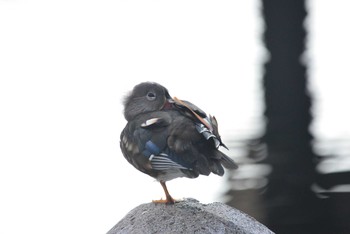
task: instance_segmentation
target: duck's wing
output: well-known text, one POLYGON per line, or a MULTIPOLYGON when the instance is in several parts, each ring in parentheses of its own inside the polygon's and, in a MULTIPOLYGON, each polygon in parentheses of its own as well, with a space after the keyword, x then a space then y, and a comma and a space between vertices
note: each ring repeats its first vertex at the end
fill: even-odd
MULTIPOLYGON (((128 161, 138 169, 160 180, 169 180, 178 177, 197 177, 200 173, 195 169, 196 159, 192 157, 190 147, 191 149, 191 140, 187 141, 181 138, 177 130, 174 130, 174 117, 170 112, 158 111, 142 115, 141 115, 128 123, 122 133, 120 142, 123 154, 128 161)), ((174 112, 179 118, 188 119, 174 112)), ((186 122, 181 125, 186 127, 186 122)))

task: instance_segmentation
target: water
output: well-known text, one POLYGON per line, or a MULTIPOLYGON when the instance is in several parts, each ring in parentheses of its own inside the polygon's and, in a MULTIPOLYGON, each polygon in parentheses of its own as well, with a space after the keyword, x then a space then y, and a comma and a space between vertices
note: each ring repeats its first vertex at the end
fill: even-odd
MULTIPOLYGON (((312 144, 315 153, 319 160, 316 168, 318 173, 312 182, 311 190, 321 199, 314 199, 314 194, 309 192, 310 179, 314 177, 310 171, 303 170, 303 165, 299 165, 301 169, 296 165, 289 163, 288 159, 294 159, 301 155, 306 157, 314 155, 309 151, 303 151, 297 148, 289 148, 290 152, 283 147, 272 150, 270 156, 277 156, 287 161, 279 162, 275 157, 275 172, 270 181, 266 181, 272 169, 269 165, 256 163, 266 156, 265 146, 253 138, 247 139, 242 145, 242 139, 234 139, 234 144, 243 151, 241 171, 231 173, 230 182, 232 190, 228 192, 230 204, 242 209, 262 221, 270 225, 271 229, 283 232, 283 228, 291 227, 305 231, 312 226, 313 231, 320 227, 321 220, 327 220, 324 226, 333 231, 343 231, 349 229, 348 222, 349 211, 341 207, 348 207, 350 187, 349 133, 350 129, 347 122, 350 112, 346 107, 349 96, 346 90, 349 85, 349 81, 342 79, 350 75, 348 69, 343 65, 343 61, 333 60, 326 47, 333 44, 332 51, 350 51, 350 48, 342 43, 337 44, 332 41, 325 41, 320 32, 329 35, 338 35, 343 38, 349 38, 349 31, 345 32, 341 26, 345 21, 345 12, 341 10, 337 11, 339 15, 331 20, 326 19, 326 25, 338 25, 338 29, 329 28, 325 31, 320 30, 318 23, 323 21, 318 18, 322 14, 328 14, 330 9, 340 8, 344 5, 324 5, 315 7, 311 4, 309 8, 310 13, 309 18, 305 25, 309 31, 311 39, 308 43, 308 50, 303 59, 310 68, 309 73, 309 88, 312 98, 312 104, 313 122, 310 130, 315 138, 312 144)), ((315 233, 325 232, 324 228, 315 233)), ((293 233, 290 228, 289 232, 293 233)))
MULTIPOLYGON (((323 159, 317 168, 319 172, 325 174, 344 171, 350 171, 350 126, 347 121, 350 117, 350 110, 346 101, 350 99, 350 95, 346 87, 350 86, 350 81, 345 77, 350 77, 350 73, 348 67, 344 62, 346 58, 333 60, 332 58, 350 53, 350 46, 346 43, 350 38, 350 31, 343 26, 350 18, 344 9, 350 4, 345 1, 339 1, 332 3, 315 4, 314 1, 309 1, 310 15, 308 22, 310 31, 308 44, 309 50, 307 57, 309 58, 310 90, 314 98, 313 106, 314 120, 310 129, 315 138, 313 146, 315 153, 323 159), (338 13, 335 16, 330 18, 326 16, 330 11, 338 13), (331 25, 339 25, 335 28, 331 25), (332 38, 340 38, 335 40, 332 38)), ((336 190, 336 188, 329 188, 329 191, 336 190)), ((349 188, 342 191, 350 192, 349 188)))

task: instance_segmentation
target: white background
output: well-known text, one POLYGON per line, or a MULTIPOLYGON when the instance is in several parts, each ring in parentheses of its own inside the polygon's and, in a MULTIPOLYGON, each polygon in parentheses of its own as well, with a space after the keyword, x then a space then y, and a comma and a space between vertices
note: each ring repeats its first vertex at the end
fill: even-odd
MULTIPOLYGON (((119 134, 126 123, 123 117, 121 101, 126 93, 135 85, 143 81, 156 81, 167 87, 173 96, 189 100, 218 118, 223 139, 231 137, 245 137, 261 133, 262 129, 255 118, 263 112, 261 87, 260 80, 262 76, 261 63, 266 57, 261 41, 262 25, 260 21, 260 4, 257 0, 243 1, 84 1, 80 0, 42 1, 0 0, 0 229, 0 233, 105 233, 131 209, 140 204, 163 197, 162 187, 150 177, 139 172, 126 162, 119 149, 119 134)), ((310 61, 311 89, 320 103, 314 107, 321 117, 314 123, 314 131, 325 138, 329 132, 333 138, 350 132, 343 125, 350 117, 349 112, 341 115, 339 123, 329 128, 326 123, 339 116, 339 110, 328 97, 344 99, 349 86, 344 84, 344 80, 349 80, 349 28, 345 26, 350 20, 345 0, 329 3, 312 1, 308 4, 313 11, 308 22, 311 26, 308 57, 310 61), (344 27, 334 26, 340 22, 344 27)), ((180 179, 169 182, 168 187, 174 198, 192 197, 204 202, 220 201, 225 190, 224 178, 213 175, 192 180, 180 179)))

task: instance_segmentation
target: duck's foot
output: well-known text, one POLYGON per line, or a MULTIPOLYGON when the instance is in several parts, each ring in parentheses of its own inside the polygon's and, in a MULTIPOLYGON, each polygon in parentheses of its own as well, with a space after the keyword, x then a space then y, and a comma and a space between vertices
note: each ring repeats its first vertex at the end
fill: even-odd
POLYGON ((162 204, 171 205, 179 202, 182 200, 177 200, 172 198, 171 196, 170 198, 157 200, 152 200, 153 203, 158 204, 162 204))

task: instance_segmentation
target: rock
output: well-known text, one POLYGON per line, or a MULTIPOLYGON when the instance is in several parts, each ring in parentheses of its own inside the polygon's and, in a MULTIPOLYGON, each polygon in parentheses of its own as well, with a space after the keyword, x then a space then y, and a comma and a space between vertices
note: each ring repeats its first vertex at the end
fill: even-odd
POLYGON ((132 210, 110 230, 107 234, 131 233, 135 234, 144 233, 230 233, 269 234, 273 232, 250 216, 236 209, 221 203, 217 202, 209 204, 202 204, 194 199, 186 199, 178 203, 171 205, 149 203, 140 205, 132 210))

